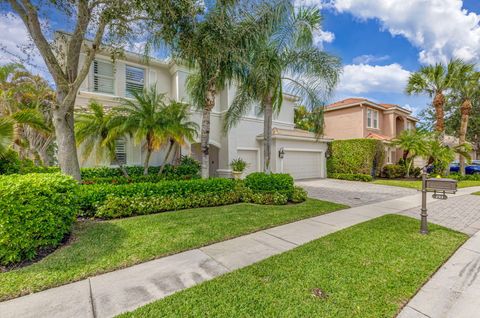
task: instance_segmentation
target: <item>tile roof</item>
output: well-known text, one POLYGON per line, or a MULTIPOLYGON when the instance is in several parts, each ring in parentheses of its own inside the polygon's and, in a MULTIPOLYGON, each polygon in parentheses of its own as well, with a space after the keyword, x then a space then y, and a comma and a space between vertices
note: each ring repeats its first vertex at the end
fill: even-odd
POLYGON ((336 107, 353 104, 357 103, 361 103, 369 100, 365 99, 366 98, 349 98, 324 106, 327 108, 336 107))
POLYGON ((369 133, 366 138, 369 139, 384 140, 382 141, 390 140, 390 138, 386 136, 374 133, 369 133))

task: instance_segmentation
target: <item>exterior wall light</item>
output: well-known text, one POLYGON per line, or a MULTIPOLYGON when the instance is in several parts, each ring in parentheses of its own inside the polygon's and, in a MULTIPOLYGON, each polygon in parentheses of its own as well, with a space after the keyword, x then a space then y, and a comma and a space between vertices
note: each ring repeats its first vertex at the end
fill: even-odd
POLYGON ((284 148, 282 148, 284 147, 280 148, 278 154, 280 159, 283 159, 285 154, 284 148))

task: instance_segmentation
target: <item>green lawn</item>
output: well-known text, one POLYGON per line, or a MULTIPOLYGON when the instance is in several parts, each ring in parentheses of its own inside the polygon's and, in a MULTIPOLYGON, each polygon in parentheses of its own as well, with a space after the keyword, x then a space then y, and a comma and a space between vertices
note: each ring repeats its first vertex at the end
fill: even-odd
POLYGON ((431 234, 427 236, 419 234, 419 222, 411 218, 395 215, 388 215, 332 234, 285 253, 270 258, 259 263, 222 276, 143 307, 121 317, 323 317, 393 317, 424 283, 468 237, 466 235, 430 224, 431 234), (324 298, 314 297, 314 291, 322 290, 328 297, 324 298))
MULTIPOLYGON (((373 183, 383 185, 395 186, 400 187, 419 189, 420 191, 421 187, 421 181, 419 180, 394 180, 382 179, 378 179, 373 181, 373 183)), ((467 180, 465 181, 459 181, 458 184, 458 188, 464 188, 469 187, 480 186, 480 181, 473 181, 467 180)))
POLYGON ((0 274, 0 300, 6 299, 60 285, 101 273, 143 262, 163 256, 198 247, 274 226, 318 215, 345 208, 345 206, 333 203, 309 199, 305 203, 293 205, 279 206, 262 206, 251 204, 241 204, 219 207, 194 209, 101 222, 93 221, 78 223, 73 233, 73 243, 59 249, 39 262, 23 268, 0 274))

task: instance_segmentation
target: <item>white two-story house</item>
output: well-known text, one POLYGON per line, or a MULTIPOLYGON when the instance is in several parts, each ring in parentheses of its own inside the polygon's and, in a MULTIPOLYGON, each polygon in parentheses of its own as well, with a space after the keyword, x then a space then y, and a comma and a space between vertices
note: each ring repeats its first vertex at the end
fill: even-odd
MULTIPOLYGON (((122 59, 117 59, 113 62, 109 56, 98 54, 91 66, 89 74, 81 86, 76 101, 76 107, 83 108, 93 99, 107 107, 111 107, 119 103, 119 98, 130 98, 132 90, 156 85, 159 92, 165 93, 171 99, 188 103, 189 98, 185 85, 189 70, 172 62, 150 58, 147 64, 142 55, 126 52, 122 59)), ((235 87, 229 87, 217 95, 215 107, 211 114, 210 147, 210 176, 228 177, 231 173, 229 163, 236 158, 242 158, 248 162, 247 174, 256 171, 262 171, 263 149, 262 143, 263 125, 263 118, 253 107, 250 113, 242 118, 238 125, 225 134, 222 130, 222 121, 224 115, 235 96, 235 87)), ((294 109, 297 103, 294 96, 285 95, 282 109, 273 121, 272 171, 290 173, 297 179, 326 177, 326 154, 328 139, 316 140, 314 134, 305 131, 294 129, 294 109)), ((127 165, 142 165, 145 154, 142 150, 142 145, 134 143, 128 136, 117 142, 117 155, 127 165)), ((199 136, 196 141, 176 150, 176 155, 190 155, 197 159, 201 158, 199 136)), ((152 166, 161 164, 166 150, 162 149, 152 155, 150 162, 152 166)), ((110 162, 100 162, 93 157, 81 161, 82 166, 112 165, 110 162)), ((201 121, 201 113, 192 108, 191 117, 200 127, 201 121)), ((81 148, 78 156, 82 158, 81 148)), ((84 61, 83 55, 79 63, 84 61)))

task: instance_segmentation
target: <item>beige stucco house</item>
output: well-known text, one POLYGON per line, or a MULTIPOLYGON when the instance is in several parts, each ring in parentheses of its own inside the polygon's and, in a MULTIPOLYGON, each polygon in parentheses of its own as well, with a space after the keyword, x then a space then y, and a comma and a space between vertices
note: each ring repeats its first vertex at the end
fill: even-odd
POLYGON ((402 131, 414 129, 418 119, 413 116, 411 111, 394 104, 384 104, 376 103, 364 98, 350 98, 336 102, 326 106, 324 115, 325 123, 325 127, 324 134, 330 138, 337 139, 371 138, 381 140, 387 144, 386 163, 396 163, 400 158, 403 153, 399 150, 388 146, 390 141, 398 136, 402 131))
MULTIPOLYGON (((108 54, 98 54, 91 66, 89 74, 81 86, 76 101, 76 108, 83 108, 93 99, 107 107, 111 107, 119 103, 119 98, 129 98, 131 90, 156 85, 159 92, 164 92, 170 99, 189 103, 189 97, 184 86, 190 70, 172 62, 151 58, 147 63, 141 55, 126 52, 123 58, 112 61, 108 54)), ((224 115, 235 96, 235 86, 230 86, 216 96, 216 105, 211 114, 210 155, 210 176, 229 176, 231 172, 229 164, 233 159, 240 157, 249 163, 247 172, 262 171, 263 151, 262 141, 263 125, 263 115, 258 115, 255 108, 241 119, 238 125, 225 134, 222 130, 224 115)), ((282 109, 273 119, 272 171, 290 173, 297 179, 310 178, 322 178, 326 176, 326 154, 328 139, 317 140, 312 133, 294 129, 294 110, 297 101, 294 96, 285 95, 282 109)), ((136 144, 127 136, 123 139, 117 141, 117 155, 127 165, 142 165, 145 154, 141 144, 136 144)), ((190 155, 198 159, 200 158, 199 136, 196 141, 178 148, 176 155, 190 155)), ((82 166, 112 165, 110 163, 91 157, 81 161, 82 166)), ((164 149, 152 154, 151 165, 160 165, 164 157, 164 149)), ((192 108, 191 117, 200 127, 201 113, 192 108)), ((83 63, 85 57, 83 54, 79 63, 83 63)), ((82 158, 82 152, 80 148, 78 153, 82 158)))

